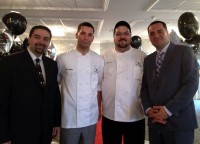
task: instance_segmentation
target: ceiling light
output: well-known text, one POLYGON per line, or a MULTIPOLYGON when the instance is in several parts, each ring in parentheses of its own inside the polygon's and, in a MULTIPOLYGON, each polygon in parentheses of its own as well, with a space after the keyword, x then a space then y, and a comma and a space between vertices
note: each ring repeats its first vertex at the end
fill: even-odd
POLYGON ((155 4, 159 2, 159 0, 150 0, 149 2, 144 9, 144 11, 149 11, 155 4))
POLYGON ((113 32, 113 29, 107 29, 107 32, 113 32))
POLYGON ((151 16, 151 19, 154 20, 156 19, 156 16, 151 16))
POLYGON ((52 33, 53 36, 57 36, 60 37, 65 36, 66 33, 71 33, 75 31, 75 29, 70 27, 61 27, 53 26, 55 27, 50 27, 50 29, 52 33))
POLYGON ((52 27, 50 28, 53 36, 64 36, 65 34, 65 29, 64 29, 61 27, 52 27))
POLYGON ((71 27, 65 27, 65 29, 67 33, 71 33, 77 31, 73 28, 71 27))

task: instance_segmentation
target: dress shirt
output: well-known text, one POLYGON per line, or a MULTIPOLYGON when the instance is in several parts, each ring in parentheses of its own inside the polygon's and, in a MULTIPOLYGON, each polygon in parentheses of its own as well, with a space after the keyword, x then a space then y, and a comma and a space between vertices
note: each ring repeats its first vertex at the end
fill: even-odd
POLYGON ((164 54, 162 56, 162 61, 163 61, 168 48, 170 44, 170 42, 160 51, 157 50, 156 62, 158 58, 158 55, 163 52, 164 54))
POLYGON ((140 120, 144 118, 144 114, 141 103, 140 92, 143 73, 143 64, 146 54, 138 49, 130 48, 131 49, 123 53, 119 53, 114 49, 110 49, 106 51, 103 55, 105 63, 104 68, 104 75, 102 83, 102 98, 103 112, 103 116, 112 120, 124 122, 132 122, 140 120))
POLYGON ((103 68, 104 62, 102 57, 93 51, 89 51, 87 54, 83 55, 76 50, 72 50, 72 51, 62 54, 57 57, 58 69, 58 81, 61 85, 62 109, 62 117, 61 128, 78 128, 96 124, 98 120, 98 110, 97 91, 101 91, 101 83, 103 72, 103 68))
MULTIPOLYGON (((170 41, 161 51, 157 51, 157 56, 158 58, 158 53, 164 52, 162 53, 164 53, 162 57, 162 61, 163 61, 168 48, 170 44, 170 41)), ((164 106, 165 111, 166 111, 169 116, 172 116, 172 113, 164 106)))
POLYGON ((39 61, 41 68, 44 80, 45 84, 46 82, 46 77, 44 65, 42 58, 42 54, 40 57, 37 57, 30 51, 29 46, 27 49, 34 63, 35 64, 36 64, 36 60, 37 58, 40 59, 40 63, 39 61))

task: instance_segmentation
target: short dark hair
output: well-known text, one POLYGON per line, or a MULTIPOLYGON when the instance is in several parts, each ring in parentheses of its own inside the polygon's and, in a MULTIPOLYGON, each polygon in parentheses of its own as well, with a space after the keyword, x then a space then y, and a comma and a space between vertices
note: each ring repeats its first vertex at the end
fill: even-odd
POLYGON ((88 22, 83 22, 78 25, 77 34, 79 32, 82 26, 86 26, 92 28, 93 30, 93 34, 95 31, 95 30, 92 24, 88 22))
POLYGON ((147 30, 149 34, 149 27, 154 24, 161 23, 167 31, 167 27, 165 22, 157 20, 158 21, 152 21, 154 22, 150 23, 147 29, 147 30))
POLYGON ((38 29, 42 29, 47 31, 50 35, 50 40, 52 38, 52 34, 51 31, 48 27, 41 25, 35 25, 37 26, 33 26, 30 31, 29 36, 30 37, 31 37, 35 30, 38 29))
POLYGON ((126 26, 129 30, 131 34, 131 29, 129 24, 125 21, 120 21, 118 22, 117 22, 114 28, 113 35, 115 33, 117 28, 120 26, 126 26))

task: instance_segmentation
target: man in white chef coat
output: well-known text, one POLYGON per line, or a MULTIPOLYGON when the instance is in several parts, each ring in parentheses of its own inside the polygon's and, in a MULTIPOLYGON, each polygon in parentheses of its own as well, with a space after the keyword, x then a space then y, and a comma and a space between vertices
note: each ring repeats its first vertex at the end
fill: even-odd
POLYGON ((145 128, 145 118, 141 104, 140 97, 140 92, 143 73, 143 64, 145 56, 145 53, 138 49, 133 48, 130 46, 131 38, 131 29, 129 24, 125 21, 119 21, 115 26, 113 35, 114 37, 115 48, 109 49, 103 54, 104 62, 104 73, 102 85, 102 99, 103 113, 102 124, 103 144, 121 144, 122 136, 124 140, 124 144, 144 144, 145 128))
POLYGON ((102 57, 96 53, 90 50, 90 46, 93 41, 94 37, 94 28, 89 22, 84 22, 79 24, 76 35, 77 41, 77 45, 75 49, 71 51, 62 54, 57 57, 58 69, 59 69, 58 76, 58 80, 61 86, 62 114, 60 144, 76 144, 80 142, 86 144, 94 144, 95 135, 96 131, 96 124, 101 114, 100 105, 101 101, 100 97, 101 89, 101 84, 103 69, 104 62, 102 57))

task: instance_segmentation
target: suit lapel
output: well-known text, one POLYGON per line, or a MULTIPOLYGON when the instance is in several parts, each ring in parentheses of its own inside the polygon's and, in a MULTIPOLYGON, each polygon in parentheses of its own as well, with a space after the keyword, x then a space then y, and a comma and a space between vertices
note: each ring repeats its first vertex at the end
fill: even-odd
POLYGON ((49 85, 49 81, 51 77, 51 73, 50 66, 48 65, 50 65, 46 57, 44 56, 42 56, 43 63, 46 77, 46 83, 45 90, 47 90, 49 85))
POLYGON ((40 86, 40 84, 39 79, 36 72, 35 67, 35 65, 30 55, 26 49, 23 53, 24 53, 24 61, 23 59, 24 65, 31 74, 35 80, 39 88, 40 86))
POLYGON ((155 77, 156 63, 156 58, 157 52, 155 52, 152 54, 151 61, 149 64, 151 68, 151 73, 153 74, 151 74, 154 79, 155 77))
POLYGON ((168 64, 174 55, 175 55, 173 51, 174 44, 170 43, 170 44, 166 53, 163 61, 162 64, 160 71, 160 76, 158 77, 162 77, 162 73, 164 72, 167 67, 168 64))

